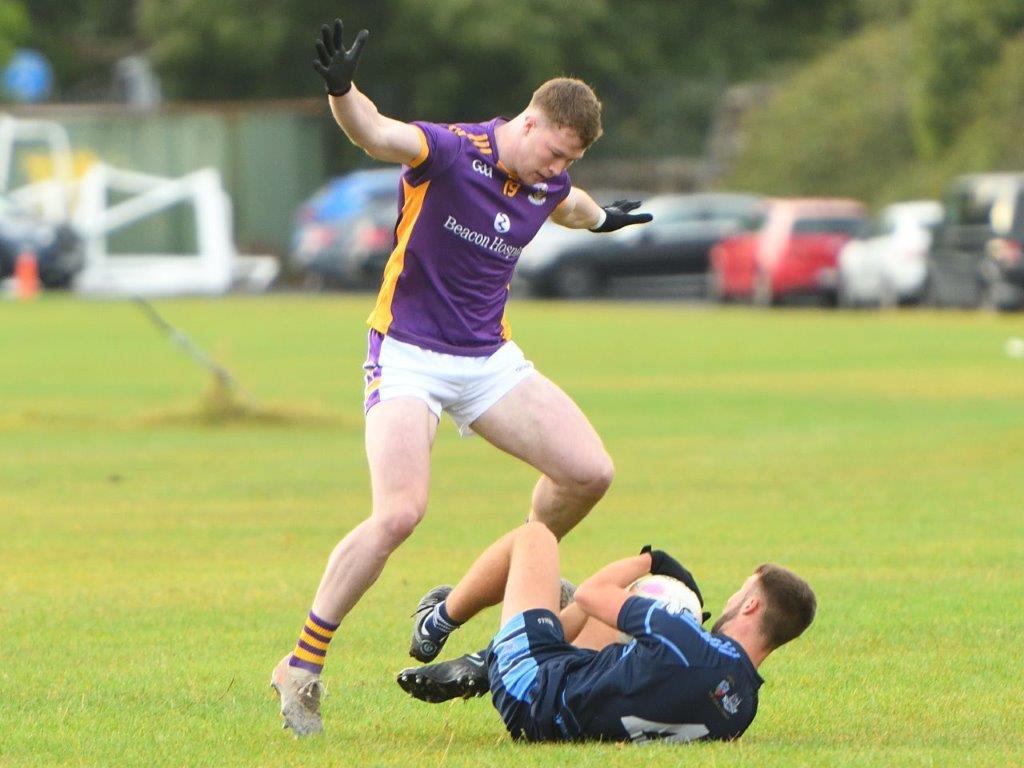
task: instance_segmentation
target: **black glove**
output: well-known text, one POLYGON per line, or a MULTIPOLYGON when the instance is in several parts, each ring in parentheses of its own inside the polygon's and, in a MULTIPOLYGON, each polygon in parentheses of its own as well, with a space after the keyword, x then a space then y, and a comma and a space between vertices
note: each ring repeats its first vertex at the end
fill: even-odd
POLYGON ((591 229, 590 231, 602 233, 614 231, 629 225, 650 222, 654 217, 648 213, 634 214, 630 213, 641 205, 641 201, 618 200, 609 205, 602 207, 606 215, 604 222, 599 226, 591 229))
MULTIPOLYGON (((651 545, 645 545, 642 549, 640 554, 646 553, 650 554, 652 562, 650 573, 656 575, 663 575, 680 581, 695 593, 702 608, 704 607, 704 601, 700 590, 691 572, 675 559, 662 550, 653 550, 651 545)), ((710 612, 702 611, 702 623, 710 617, 710 612)))
POLYGON ((325 80, 327 93, 333 96, 342 96, 351 89, 352 82, 365 41, 370 34, 365 28, 359 32, 350 49, 346 51, 342 43, 342 34, 343 26, 340 19, 334 19, 333 31, 326 25, 321 26, 321 37, 316 42, 317 59, 313 63, 314 68, 325 80))

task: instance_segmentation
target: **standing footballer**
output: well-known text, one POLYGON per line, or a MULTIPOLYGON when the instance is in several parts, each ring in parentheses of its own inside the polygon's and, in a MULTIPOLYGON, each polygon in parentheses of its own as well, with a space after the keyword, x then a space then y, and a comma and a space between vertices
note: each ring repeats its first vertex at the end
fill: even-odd
MULTIPOLYGON (((351 82, 369 33, 361 30, 348 50, 342 44, 342 21, 322 27, 314 67, 325 80, 331 112, 348 138, 376 160, 403 164, 395 243, 369 323, 365 380, 366 446, 372 486, 372 512, 333 549, 296 647, 273 669, 272 684, 279 694, 284 725, 300 736, 323 730, 319 712, 320 678, 328 647, 342 620, 381 573, 388 556, 410 535, 426 511, 431 449, 441 412, 447 410, 463 435, 471 431, 542 473, 533 493, 529 519, 543 522, 558 538, 570 531, 604 495, 612 480, 613 464, 596 432, 576 404, 553 383, 538 373, 511 339, 505 312, 509 283, 519 256, 547 218, 567 227, 607 232, 651 220, 650 214, 632 214, 639 202, 621 201, 602 208, 585 192, 572 186, 567 170, 601 134, 601 105, 590 87, 577 79, 557 78, 542 84, 524 110, 512 119, 498 117, 482 123, 405 123, 387 117, 351 82)), ((411 655, 424 660, 432 659, 455 624, 445 610, 446 587, 428 593, 417 608, 411 655)))

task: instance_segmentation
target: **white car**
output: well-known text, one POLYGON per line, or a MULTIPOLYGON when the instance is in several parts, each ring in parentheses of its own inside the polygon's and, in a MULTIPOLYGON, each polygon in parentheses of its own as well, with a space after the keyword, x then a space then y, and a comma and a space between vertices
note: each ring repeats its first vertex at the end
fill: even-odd
POLYGON ((911 201, 889 205, 867 225, 867 229, 845 245, 839 253, 838 262, 839 302, 845 306, 856 306, 862 304, 878 304, 886 306, 920 299, 927 279, 927 257, 932 239, 932 230, 941 221, 943 214, 941 204, 935 201, 911 201))

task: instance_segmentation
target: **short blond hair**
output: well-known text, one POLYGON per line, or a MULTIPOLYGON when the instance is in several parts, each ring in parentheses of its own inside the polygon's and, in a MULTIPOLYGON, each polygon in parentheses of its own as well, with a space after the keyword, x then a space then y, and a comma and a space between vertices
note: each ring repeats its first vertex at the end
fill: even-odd
POLYGON ((570 128, 576 133, 585 149, 591 145, 602 135, 601 116, 602 105, 592 88, 582 80, 565 77, 560 77, 549 80, 541 85, 533 94, 530 105, 540 110, 548 120, 560 127, 570 128))

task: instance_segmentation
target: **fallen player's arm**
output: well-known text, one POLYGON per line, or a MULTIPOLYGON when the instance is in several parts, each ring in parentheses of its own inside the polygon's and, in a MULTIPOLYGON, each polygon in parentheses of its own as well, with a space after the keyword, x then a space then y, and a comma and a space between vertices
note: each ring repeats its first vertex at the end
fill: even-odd
POLYGON ((630 595, 626 588, 642 576, 650 572, 651 564, 651 555, 646 552, 639 555, 616 561, 606 566, 579 585, 575 594, 575 603, 582 612, 599 620, 613 627, 617 626, 618 618, 623 604, 630 595))

